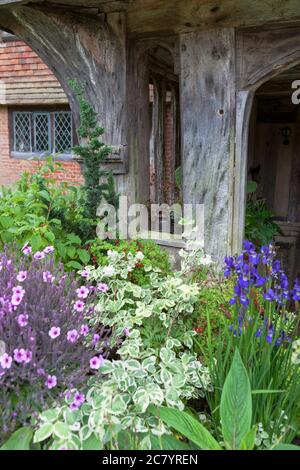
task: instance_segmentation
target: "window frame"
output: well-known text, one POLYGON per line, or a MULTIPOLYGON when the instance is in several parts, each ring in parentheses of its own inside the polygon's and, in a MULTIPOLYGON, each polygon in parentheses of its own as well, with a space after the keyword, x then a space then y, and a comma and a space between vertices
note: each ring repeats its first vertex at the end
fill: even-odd
POLYGON ((39 106, 32 107, 24 107, 20 108, 15 107, 10 109, 9 129, 10 143, 10 157, 18 159, 34 159, 34 157, 44 159, 52 155, 57 160, 72 160, 74 156, 73 152, 65 153, 67 152, 55 153, 55 113, 70 113, 71 117, 71 147, 77 144, 78 141, 74 124, 74 120, 70 108, 58 106, 45 107, 39 106), (31 131, 30 135, 31 143, 30 141, 31 152, 21 152, 15 149, 16 141, 15 116, 17 114, 23 114, 30 114, 31 131), (44 151, 36 152, 33 150, 35 143, 35 115, 39 114, 45 114, 49 115, 48 121, 49 139, 49 151, 44 151))

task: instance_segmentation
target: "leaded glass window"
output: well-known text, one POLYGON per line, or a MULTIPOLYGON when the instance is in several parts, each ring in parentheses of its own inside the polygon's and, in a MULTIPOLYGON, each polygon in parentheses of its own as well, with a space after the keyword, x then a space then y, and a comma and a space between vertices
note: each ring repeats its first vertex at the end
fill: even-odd
POLYGON ((31 129, 31 124, 30 113, 22 112, 15 112, 14 115, 14 150, 20 152, 32 152, 31 129))
POLYGON ((70 153, 72 146, 72 116, 70 112, 56 112, 54 115, 54 132, 55 150, 54 148, 55 153, 70 153))
POLYGON ((50 113, 33 113, 34 121, 34 151, 38 153, 45 152, 51 152, 50 139, 50 113))
POLYGON ((46 154, 71 155, 71 151, 73 144, 73 128, 72 115, 70 111, 36 112, 27 112, 19 111, 13 113, 13 122, 14 136, 13 151, 19 154, 46 154))

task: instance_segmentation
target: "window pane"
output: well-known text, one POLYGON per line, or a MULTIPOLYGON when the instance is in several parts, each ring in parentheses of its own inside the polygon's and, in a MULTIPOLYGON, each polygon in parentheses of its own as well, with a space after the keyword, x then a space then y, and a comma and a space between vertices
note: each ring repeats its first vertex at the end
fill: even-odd
POLYGON ((32 152, 31 137, 31 126, 30 113, 21 112, 17 112, 13 114, 14 118, 14 150, 18 152, 32 152))
POLYGON ((35 146, 34 150, 37 152, 46 152, 50 151, 50 114, 46 113, 34 113, 34 138, 35 146))
POLYGON ((54 116, 54 153, 71 153, 72 143, 72 117, 71 112, 57 112, 54 116))

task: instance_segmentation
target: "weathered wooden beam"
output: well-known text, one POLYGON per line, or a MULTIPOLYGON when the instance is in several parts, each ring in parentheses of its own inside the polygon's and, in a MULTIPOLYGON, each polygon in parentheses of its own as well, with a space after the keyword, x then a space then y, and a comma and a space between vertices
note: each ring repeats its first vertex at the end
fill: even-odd
POLYGON ((55 74, 65 91, 76 114, 77 110, 76 100, 69 84, 69 79, 76 79, 86 85, 87 96, 99 114, 101 123, 105 129, 105 139, 107 143, 114 145, 127 145, 127 135, 124 111, 126 103, 126 50, 125 46, 126 38, 124 13, 113 13, 104 17, 100 16, 96 17, 64 13, 56 13, 52 10, 33 8, 26 6, 22 6, 1 12, 0 25, 8 26, 11 30, 31 46, 55 74))
POLYGON ((212 29, 226 27, 240 27, 261 25, 300 19, 299 0, 270 0, 266 1, 258 0, 151 0, 46 0, 0 0, 0 5, 20 5, 25 4, 52 5, 55 10, 85 11, 96 12, 127 11, 127 17, 128 33, 140 35, 145 34, 191 32, 197 30, 212 29))
POLYGON ((181 35, 181 101, 182 131, 183 198, 185 203, 204 204, 205 218, 205 249, 210 253, 216 255, 220 258, 230 250, 231 245, 232 177, 234 133, 235 99, 235 52, 234 31, 229 29, 211 31, 187 34, 181 35))

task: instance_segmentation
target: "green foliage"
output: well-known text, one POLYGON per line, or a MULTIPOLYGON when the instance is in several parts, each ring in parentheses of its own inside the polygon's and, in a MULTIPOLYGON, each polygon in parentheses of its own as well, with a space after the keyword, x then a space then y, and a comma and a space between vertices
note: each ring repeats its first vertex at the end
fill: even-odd
MULTIPOLYGON (((99 446, 119 448, 119 438, 121 431, 133 432, 135 437, 139 436, 139 448, 150 448, 159 444, 151 439, 150 432, 164 442, 163 436, 168 435, 169 431, 160 420, 153 418, 148 409, 151 404, 158 406, 165 405, 183 409, 187 400, 204 397, 204 390, 211 388, 208 371, 179 339, 173 337, 173 333, 181 329, 185 318, 191 314, 197 301, 198 290, 197 286, 187 284, 179 277, 170 276, 164 277, 161 272, 148 266, 150 285, 142 287, 131 282, 129 276, 137 262, 141 261, 141 251, 126 254, 113 251, 108 253, 109 264, 95 268, 91 266, 86 268, 89 282, 105 282, 110 287, 107 293, 100 292, 94 315, 90 318, 90 327, 101 323, 111 328, 111 342, 115 345, 115 339, 123 336, 123 340, 119 346, 116 359, 105 361, 99 371, 104 380, 100 381, 97 376, 90 379, 87 386, 86 403, 70 417, 68 400, 57 409, 59 415, 54 419, 69 426, 70 435, 66 438, 61 438, 55 434, 53 426, 50 444, 50 449, 62 447, 83 449, 91 434, 97 437, 99 446), (153 324, 158 324, 163 332, 159 344, 148 344, 148 338, 145 334, 147 321, 153 319, 153 324), (80 430, 73 428, 72 419, 80 423, 80 430)), ((49 423, 49 418, 42 415, 40 421, 40 428, 44 429, 45 423, 49 423)), ((184 338, 191 347, 190 334, 184 338)))
MULTIPOLYGON (((221 422, 222 434, 220 438, 224 444, 227 450, 253 450, 255 446, 256 430, 255 426, 251 428, 252 416, 252 402, 250 382, 248 375, 237 348, 234 353, 233 360, 222 391, 221 404, 221 422)), ((157 416, 168 426, 174 429, 187 439, 195 444, 202 450, 220 450, 221 446, 204 426, 193 417, 187 413, 182 411, 163 407, 158 410, 151 406, 152 413, 157 416)), ((291 446, 281 443, 277 443, 271 447, 275 450, 299 450, 300 448, 296 446, 291 446)))
POLYGON ((273 222, 273 215, 270 210, 266 207, 266 203, 262 199, 257 201, 252 201, 248 202, 246 208, 245 231, 245 235, 248 240, 253 242, 258 246, 262 245, 266 245, 272 241, 275 235, 279 234, 280 232, 278 225, 273 222))
POLYGON ((220 407, 221 424, 223 437, 227 448, 236 450, 240 448, 244 438, 251 431, 252 407, 251 387, 247 372, 241 358, 237 348, 235 352, 232 365, 226 378, 222 392, 220 407))
POLYGON ((1 450, 30 450, 33 436, 33 431, 32 429, 28 427, 24 427, 19 429, 12 434, 9 439, 5 442, 0 449, 1 450))
POLYGON ((68 269, 78 269, 89 262, 90 256, 83 246, 84 235, 89 232, 92 222, 84 217, 81 206, 81 196, 80 189, 64 183, 58 183, 55 179, 55 172, 60 165, 53 163, 52 159, 48 159, 35 174, 31 175, 25 173, 17 184, 16 188, 9 188, 3 187, 0 202, 0 246, 14 242, 18 247, 22 247, 25 243, 29 243, 34 251, 39 251, 51 244, 56 248, 56 252, 68 269))
POLYGON ((257 184, 253 181, 249 181, 247 187, 248 199, 246 206, 245 227, 245 238, 258 246, 267 245, 274 239, 275 235, 280 234, 280 229, 278 225, 273 222, 274 216, 267 206, 265 200, 260 199, 256 199, 255 195, 257 188, 257 184))
POLYGON ((204 281, 200 284, 198 300, 193 313, 191 317, 187 318, 185 325, 187 329, 192 329, 196 332, 193 338, 193 351, 204 360, 207 356, 209 350, 213 353, 218 347, 220 332, 224 327, 230 314, 227 306, 232 294, 232 287, 230 282, 215 279, 208 281, 204 281))
POLYGON ((138 261, 128 276, 130 281, 141 286, 149 284, 149 273, 148 269, 151 267, 160 270, 163 275, 170 273, 170 264, 167 252, 163 250, 154 242, 150 240, 138 241, 140 240, 108 240, 104 241, 96 238, 91 244, 89 249, 95 266, 104 266, 109 264, 109 259, 106 253, 110 250, 125 254, 125 260, 128 255, 134 255, 139 252, 143 253, 143 259, 138 261))
MULTIPOLYGON (((50 449, 55 449, 64 446, 68 449, 85 449, 90 436, 97 436, 93 446, 97 445, 101 448, 113 446, 119 448, 119 439, 120 431, 126 430, 139 435, 142 441, 146 438, 148 448, 152 446, 149 431, 161 437, 167 432, 161 421, 152 417, 148 409, 151 404, 158 406, 167 405, 183 409, 184 405, 182 400, 186 397, 200 395, 206 373, 199 362, 191 355, 186 353, 176 356, 174 349, 177 344, 169 339, 157 355, 151 349, 140 352, 138 359, 131 358, 128 352, 133 351, 132 347, 123 347, 122 360, 106 361, 99 371, 105 379, 100 381, 97 377, 90 379, 87 389, 86 402, 80 409, 74 412, 69 411, 70 400, 66 398, 66 403, 53 411, 54 421, 51 415, 41 414, 40 423, 34 437, 34 442, 46 441, 51 435, 50 449), (73 426, 75 422, 80 423, 80 427, 73 426), (203 373, 201 380, 198 374, 203 373)), ((133 332, 127 341, 135 345, 137 339, 133 332)))
POLYGON ((84 204, 83 210, 86 217, 96 221, 97 209, 103 199, 109 204, 113 205, 116 209, 118 206, 118 194, 115 193, 114 186, 114 180, 111 172, 102 168, 103 164, 112 151, 111 147, 104 144, 101 139, 104 133, 104 129, 98 124, 98 117, 97 113, 89 102, 85 98, 85 87, 73 80, 69 82, 76 95, 79 105, 80 117, 80 125, 77 131, 78 135, 81 139, 81 143, 72 149, 75 154, 82 158, 83 162, 83 173, 85 181, 84 189, 85 193, 84 204))
MULTIPOLYGON (((264 337, 257 339, 256 334, 261 326, 261 318, 259 314, 259 302, 255 302, 250 308, 247 314, 251 319, 244 328, 240 328, 238 315, 231 307, 230 316, 225 317, 223 326, 219 329, 217 338, 209 333, 207 346, 204 350, 204 363, 209 367, 214 390, 206 394, 210 410, 215 434, 219 433, 221 394, 232 363, 234 351, 238 348, 249 377, 252 391, 253 415, 253 422, 258 423, 258 430, 256 444, 268 447, 275 441, 283 437, 286 443, 291 443, 299 426, 295 419, 298 408, 298 399, 300 391, 300 368, 292 363, 292 347, 289 343, 284 346, 278 347, 273 341, 270 345, 264 337)), ((274 329, 274 336, 279 332, 285 331, 285 335, 291 335, 297 324, 297 320, 291 313, 281 317, 271 309, 271 303, 267 307, 274 329)), ((211 324, 210 309, 207 309, 207 324, 211 324)))
MULTIPOLYGON (((145 348, 160 348, 166 337, 171 337, 180 341, 189 349, 193 346, 192 336, 196 333, 185 328, 185 322, 192 316, 198 300, 199 289, 196 284, 186 282, 179 273, 175 275, 164 276, 160 270, 150 266, 144 267, 149 277, 148 285, 140 286, 135 284, 130 280, 132 271, 138 262, 142 262, 143 253, 139 252, 134 254, 112 251, 108 253, 109 266, 88 267, 90 281, 105 281, 111 287, 105 296, 100 296, 97 308, 98 312, 105 311, 105 323, 109 326, 114 326, 116 332, 121 332, 124 327, 133 328, 139 327, 139 333, 145 348)), ((91 321, 96 322, 101 319, 95 314, 91 321)), ((138 356, 139 351, 136 344, 135 351, 138 356)))
POLYGON ((202 450, 222 450, 219 444, 204 426, 200 423, 192 416, 185 412, 170 408, 162 407, 157 411, 153 406, 151 409, 153 414, 157 415, 160 419, 170 427, 174 429, 188 439, 198 446, 202 450))
MULTIPOLYGON (((138 449, 177 450, 204 449, 250 450, 263 447, 273 450, 288 450, 295 447, 291 444, 297 430, 297 417, 300 382, 299 368, 297 364, 300 346, 297 342, 279 347, 255 336, 261 323, 260 315, 262 298, 257 297, 247 312, 250 320, 240 327, 237 309, 228 305, 232 284, 232 280, 222 281, 210 273, 211 258, 203 255, 184 254, 182 272, 170 273, 167 258, 163 260, 161 250, 151 242, 131 241, 106 241, 94 240, 88 246, 94 266, 86 266, 85 271, 89 284, 107 286, 107 292, 100 289, 94 313, 89 320, 89 326, 94 329, 104 325, 111 330, 109 342, 118 345, 110 358, 105 360, 98 372, 88 378, 85 390, 85 403, 77 410, 69 411, 74 390, 70 391, 71 395, 57 400, 50 409, 41 413, 35 425, 34 442, 46 449, 138 449), (193 257, 203 270, 196 283, 190 270, 193 257), (201 410, 200 422, 192 405, 201 410)), ((274 332, 283 331, 291 337, 296 325, 296 317, 286 312, 284 319, 272 312, 272 304, 268 304, 268 317, 273 324, 274 332)), ((101 354, 100 346, 95 345, 95 354, 101 354)))

